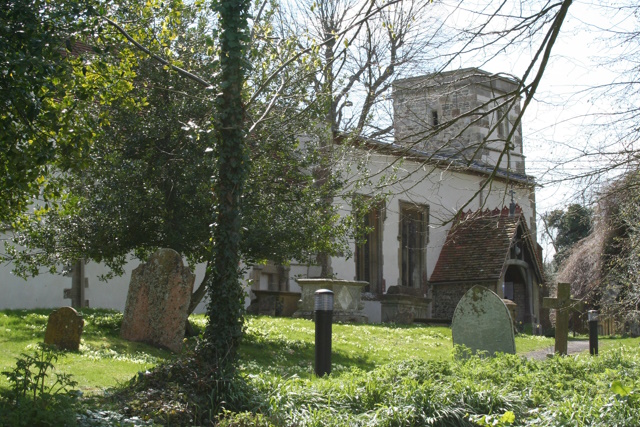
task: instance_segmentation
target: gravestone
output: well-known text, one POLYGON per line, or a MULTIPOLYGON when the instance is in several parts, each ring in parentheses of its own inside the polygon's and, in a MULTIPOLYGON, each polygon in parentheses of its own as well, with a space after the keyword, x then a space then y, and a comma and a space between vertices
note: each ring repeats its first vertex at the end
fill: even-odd
POLYGON ((181 256, 175 251, 171 249, 160 249, 151 256, 147 263, 142 264, 133 271, 127 297, 121 330, 122 338, 132 341, 143 342, 177 352, 181 350, 184 337, 189 306, 195 278, 188 267, 184 266, 181 256))
POLYGON ((49 316, 44 340, 45 344, 52 345, 64 350, 78 351, 84 324, 82 316, 78 314, 76 310, 71 307, 63 307, 52 312, 49 316))
POLYGON ((557 294, 556 298, 546 297, 543 300, 543 308, 556 309, 555 343, 554 352, 563 355, 567 355, 568 328, 570 311, 574 309, 579 310, 584 306, 581 301, 571 298, 570 293, 570 283, 558 283, 557 288, 557 294))
POLYGON ((454 345, 463 345, 469 348, 473 353, 484 352, 491 356, 499 352, 515 354, 515 343, 512 319, 504 302, 497 294, 482 286, 474 286, 463 295, 455 309, 452 321, 452 335, 454 345))

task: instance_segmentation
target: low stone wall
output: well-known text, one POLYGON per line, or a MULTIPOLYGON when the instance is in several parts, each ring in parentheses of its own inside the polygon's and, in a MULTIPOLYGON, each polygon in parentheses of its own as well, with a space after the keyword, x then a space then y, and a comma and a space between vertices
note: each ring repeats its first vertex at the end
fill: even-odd
POLYGON ((252 300, 246 311, 250 314, 265 315, 279 317, 291 317, 297 309, 301 294, 298 292, 274 291, 264 290, 251 290, 256 298, 252 300))
POLYGON ((318 279, 295 279, 302 291, 301 299, 297 310, 292 317, 300 317, 309 319, 313 318, 315 298, 315 291, 322 289, 328 289, 334 292, 334 303, 333 320, 338 321, 358 323, 366 323, 368 319, 363 312, 364 304, 361 298, 362 291, 368 283, 361 281, 356 281, 316 278, 318 279))
POLYGON ((452 319, 456 307, 459 301, 465 293, 475 285, 480 285, 486 287, 495 293, 496 291, 494 282, 488 283, 484 282, 474 283, 467 282, 465 283, 431 283, 433 300, 432 311, 432 317, 440 319, 452 319))
POLYGON ((424 297, 397 293, 388 293, 382 296, 381 303, 381 312, 382 322, 389 322, 403 324, 412 324, 415 319, 426 319, 428 315, 429 304, 430 300, 424 297))

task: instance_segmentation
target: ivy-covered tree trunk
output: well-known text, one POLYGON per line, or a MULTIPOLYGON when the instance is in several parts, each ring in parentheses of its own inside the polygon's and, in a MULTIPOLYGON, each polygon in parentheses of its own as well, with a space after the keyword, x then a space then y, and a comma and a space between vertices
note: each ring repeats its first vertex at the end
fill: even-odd
POLYGON ((213 178, 213 188, 215 203, 214 217, 212 223, 213 252, 209 265, 212 270, 207 284, 210 300, 207 311, 208 323, 204 336, 203 355, 222 376, 235 370, 237 348, 243 329, 244 295, 239 279, 241 227, 240 203, 249 163, 243 128, 244 114, 242 91, 246 67, 245 51, 248 40, 248 11, 250 2, 246 0, 218 0, 212 5, 219 18, 220 66, 221 71, 219 93, 216 100, 215 125, 215 146, 213 153, 216 157, 218 165, 216 174, 213 178))

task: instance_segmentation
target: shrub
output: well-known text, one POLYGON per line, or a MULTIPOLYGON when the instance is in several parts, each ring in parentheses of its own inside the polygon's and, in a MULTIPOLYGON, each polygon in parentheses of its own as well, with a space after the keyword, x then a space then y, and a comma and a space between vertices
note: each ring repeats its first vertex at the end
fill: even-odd
POLYGON ((62 426, 75 424, 75 407, 77 392, 73 389, 77 384, 68 373, 52 373, 56 379, 50 380, 50 375, 54 369, 54 364, 58 359, 59 352, 52 348, 41 344, 32 354, 22 354, 17 360, 14 370, 1 372, 8 377, 10 389, 2 394, 0 401, 0 425, 17 426, 57 425, 62 426))

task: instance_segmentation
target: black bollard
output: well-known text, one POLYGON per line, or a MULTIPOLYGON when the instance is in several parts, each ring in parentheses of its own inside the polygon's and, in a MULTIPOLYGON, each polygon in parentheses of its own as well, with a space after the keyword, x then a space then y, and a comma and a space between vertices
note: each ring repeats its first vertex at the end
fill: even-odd
POLYGON ((321 377, 331 372, 331 356, 332 334, 332 322, 334 294, 331 290, 325 289, 320 289, 315 292, 315 302, 314 306, 315 320, 315 372, 317 376, 321 377))
POLYGON ((598 312, 595 310, 588 310, 589 335, 589 347, 591 355, 598 355, 598 312))

